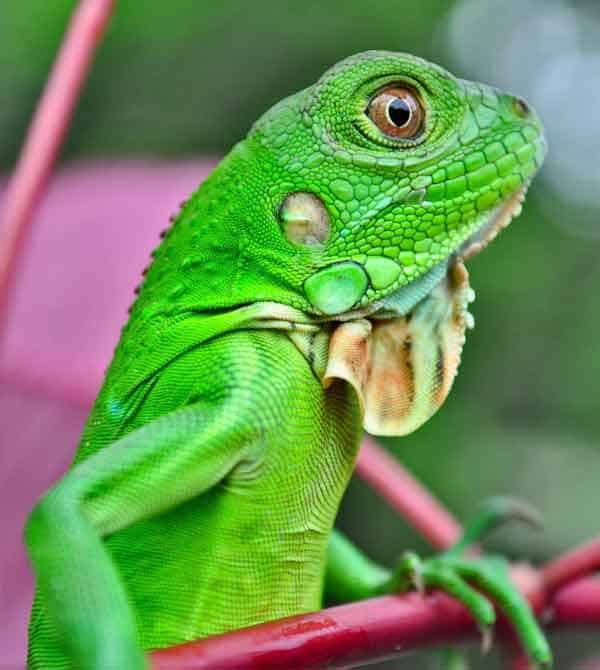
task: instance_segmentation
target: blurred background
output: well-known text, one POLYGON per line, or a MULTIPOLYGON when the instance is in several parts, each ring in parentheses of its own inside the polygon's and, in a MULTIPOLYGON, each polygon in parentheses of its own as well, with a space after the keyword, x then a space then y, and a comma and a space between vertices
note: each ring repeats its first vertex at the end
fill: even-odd
MULTIPOLYGON (((600 528, 600 201, 600 4, 595 0, 464 0, 285 2, 273 0, 206 2, 121 1, 93 67, 62 156, 63 173, 55 179, 26 254, 0 366, 0 528, 9 541, 0 554, 0 621, 7 613, 0 663, 17 665, 22 657, 31 582, 19 542, 19 529, 34 499, 68 464, 93 391, 110 356, 140 272, 169 212, 206 175, 207 162, 224 154, 262 112, 283 97, 313 83, 328 66, 354 52, 370 49, 407 50, 439 63, 459 76, 484 81, 524 97, 538 110, 547 127, 550 151, 545 167, 532 188, 523 214, 502 237, 469 264, 477 299, 472 308, 477 323, 467 340, 460 373, 445 408, 413 436, 385 444, 462 519, 472 514, 479 500, 500 493, 526 498, 543 513, 547 526, 542 534, 516 527, 498 531, 488 546, 511 557, 541 561, 598 533, 600 528), (119 263, 116 234, 130 239, 131 254, 119 263), (107 284, 87 275, 101 253, 107 284), (148 192, 162 193, 160 207, 148 202, 148 192), (52 385, 53 370, 61 370, 64 379, 52 385), (44 295, 39 284, 60 289, 44 295)), ((2 0, 0 15, 0 171, 6 175, 13 166, 31 114, 74 5, 73 0, 2 0)), ((407 546, 428 554, 426 545, 360 481, 352 481, 338 523, 374 558, 390 563, 407 546)), ((558 669, 600 668, 600 636, 578 632, 554 638, 558 669)), ((380 666, 401 669, 437 667, 435 657, 421 654, 380 666)), ((498 659, 481 659, 475 648, 472 668, 494 668, 498 659)))

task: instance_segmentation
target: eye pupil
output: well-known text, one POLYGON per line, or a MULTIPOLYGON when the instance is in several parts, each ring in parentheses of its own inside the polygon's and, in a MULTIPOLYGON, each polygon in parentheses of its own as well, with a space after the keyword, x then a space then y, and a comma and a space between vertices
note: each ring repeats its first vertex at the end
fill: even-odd
POLYGON ((414 140, 418 138, 424 128, 425 110, 417 93, 410 88, 399 85, 393 85, 378 91, 370 101, 365 113, 378 130, 386 137, 396 140, 414 140))
POLYGON ((411 118, 411 109, 407 102, 403 98, 396 97, 390 101, 387 107, 387 115, 391 123, 397 127, 401 128, 407 125, 411 118))

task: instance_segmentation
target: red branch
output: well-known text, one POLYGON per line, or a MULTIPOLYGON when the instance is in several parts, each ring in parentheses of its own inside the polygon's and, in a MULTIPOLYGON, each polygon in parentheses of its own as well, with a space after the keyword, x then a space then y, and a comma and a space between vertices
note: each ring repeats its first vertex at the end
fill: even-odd
POLYGON ((542 574, 548 592, 552 593, 565 584, 575 579, 589 574, 595 571, 600 571, 600 536, 585 543, 550 562, 544 568, 542 574))
POLYGON ((197 670, 319 670, 326 668, 352 668, 430 645, 438 645, 477 634, 477 629, 464 609, 455 601, 441 594, 435 594, 424 598, 414 592, 403 596, 388 596, 327 609, 320 612, 293 617, 213 637, 152 654, 152 670, 192 669, 197 670))
MULTIPOLYGON (((271 622, 167 649, 152 654, 152 670, 318 670, 324 668, 352 668, 410 651, 475 637, 478 633, 477 627, 465 609, 457 602, 441 593, 436 592, 425 597, 415 593, 377 598, 271 622)), ((594 540, 549 563, 538 571, 524 565, 513 566, 512 579, 528 599, 536 613, 549 617, 552 628, 578 626, 600 626, 600 577, 577 578, 585 566, 591 570, 596 567, 598 540, 594 540)), ((526 660, 520 655, 515 658, 515 667, 528 668, 526 660)))
POLYGON ((3 222, 0 228, 0 316, 6 308, 10 283, 15 272, 16 259, 21 248, 34 211, 43 193, 72 117, 73 111, 89 69, 93 56, 113 9, 114 0, 82 0, 74 13, 39 103, 37 107, 16 167, 8 186, 3 222))
MULTIPOLYGON (((400 596, 387 596, 275 621, 152 653, 152 670, 321 670, 325 668, 353 668, 407 652, 466 639, 475 639, 480 633, 464 607, 440 592, 423 597, 413 592, 400 596)), ((587 578, 561 588, 551 604, 554 612, 553 626, 591 625, 600 627, 600 579, 587 578)), ((544 588, 535 571, 520 568, 517 577, 535 610, 539 612, 546 608, 544 588)))
POLYGON ((552 624, 556 626, 600 626, 600 576, 582 578, 564 586, 558 590, 552 601, 552 624))

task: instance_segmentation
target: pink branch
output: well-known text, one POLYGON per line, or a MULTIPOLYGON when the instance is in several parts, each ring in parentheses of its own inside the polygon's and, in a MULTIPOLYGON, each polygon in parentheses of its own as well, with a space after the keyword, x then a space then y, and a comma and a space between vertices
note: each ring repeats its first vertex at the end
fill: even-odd
POLYGON ((382 497, 436 548, 444 549, 455 543, 461 535, 461 527, 448 511, 405 469, 391 456, 371 439, 367 437, 363 439, 356 468, 357 474, 363 479, 382 497))
MULTIPOLYGON (((401 596, 387 596, 275 621, 159 651, 152 653, 152 670, 321 670, 325 668, 353 668, 414 650, 456 642, 466 638, 476 638, 480 633, 465 609, 455 601, 439 592, 424 597, 412 592, 401 596)), ((585 579, 559 590, 556 596, 554 627, 580 624, 600 626, 600 580, 585 579)), ((541 583, 530 570, 525 593, 538 613, 542 609, 545 594, 538 590, 541 583)), ((526 577, 524 572, 519 581, 526 577)))
MULTIPOLYGON (((415 593, 377 598, 284 619, 158 651, 152 654, 153 670, 189 669, 200 670, 316 670, 325 667, 353 668, 412 650, 454 642, 477 635, 477 628, 467 612, 460 604, 440 592, 423 597, 415 593)), ((588 577, 566 584, 586 566, 592 571, 596 565, 592 559, 598 546, 595 540, 551 562, 538 571, 527 565, 513 565, 512 578, 537 613, 552 611, 551 625, 556 628, 580 625, 600 627, 600 577, 588 577), (545 579, 560 574, 561 583, 545 579), (572 567, 555 571, 556 565, 572 567)), ((525 670, 528 666, 526 659, 517 652, 513 667, 525 670)), ((514 637, 511 632, 509 640, 514 652, 514 637)))
POLYGON ((600 571, 600 537, 598 537, 564 554, 558 558, 546 564, 542 572, 546 587, 549 592, 554 592, 561 586, 579 577, 589 574, 594 571, 600 571))
POLYGON ((566 585, 556 592, 552 604, 552 626, 596 626, 600 624, 600 577, 584 577, 566 585))
POLYGON ((90 66, 93 55, 103 33, 113 8, 114 0, 82 0, 76 10, 35 113, 15 170, 8 186, 3 224, 0 228, 0 315, 6 310, 9 288, 14 276, 17 256, 22 245, 36 206, 40 200, 71 120, 73 111, 90 66))
POLYGON ((350 668, 394 656, 399 653, 431 645, 438 645, 470 635, 476 636, 477 629, 462 606, 442 594, 435 594, 424 598, 414 592, 400 597, 388 596, 328 609, 264 624, 153 653, 152 670, 184 669, 207 670, 255 670, 259 669, 312 670, 337 667, 350 668))

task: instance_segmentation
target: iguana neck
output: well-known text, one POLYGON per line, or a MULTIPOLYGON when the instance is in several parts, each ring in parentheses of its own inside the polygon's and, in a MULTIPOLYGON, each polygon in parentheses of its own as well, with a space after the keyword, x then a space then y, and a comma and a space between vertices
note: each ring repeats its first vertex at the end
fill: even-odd
POLYGON ((276 200, 270 212, 265 211, 261 184, 269 183, 264 174, 269 171, 270 156, 255 142, 247 138, 238 144, 183 206, 173 225, 165 232, 163 241, 152 254, 154 259, 148 270, 132 312, 132 321, 143 320, 160 315, 171 316, 187 312, 215 311, 262 301, 277 302, 306 310, 309 306, 298 287, 301 281, 290 269, 295 267, 294 256, 307 253, 284 244, 273 224, 261 225, 267 216, 276 215, 276 200))

